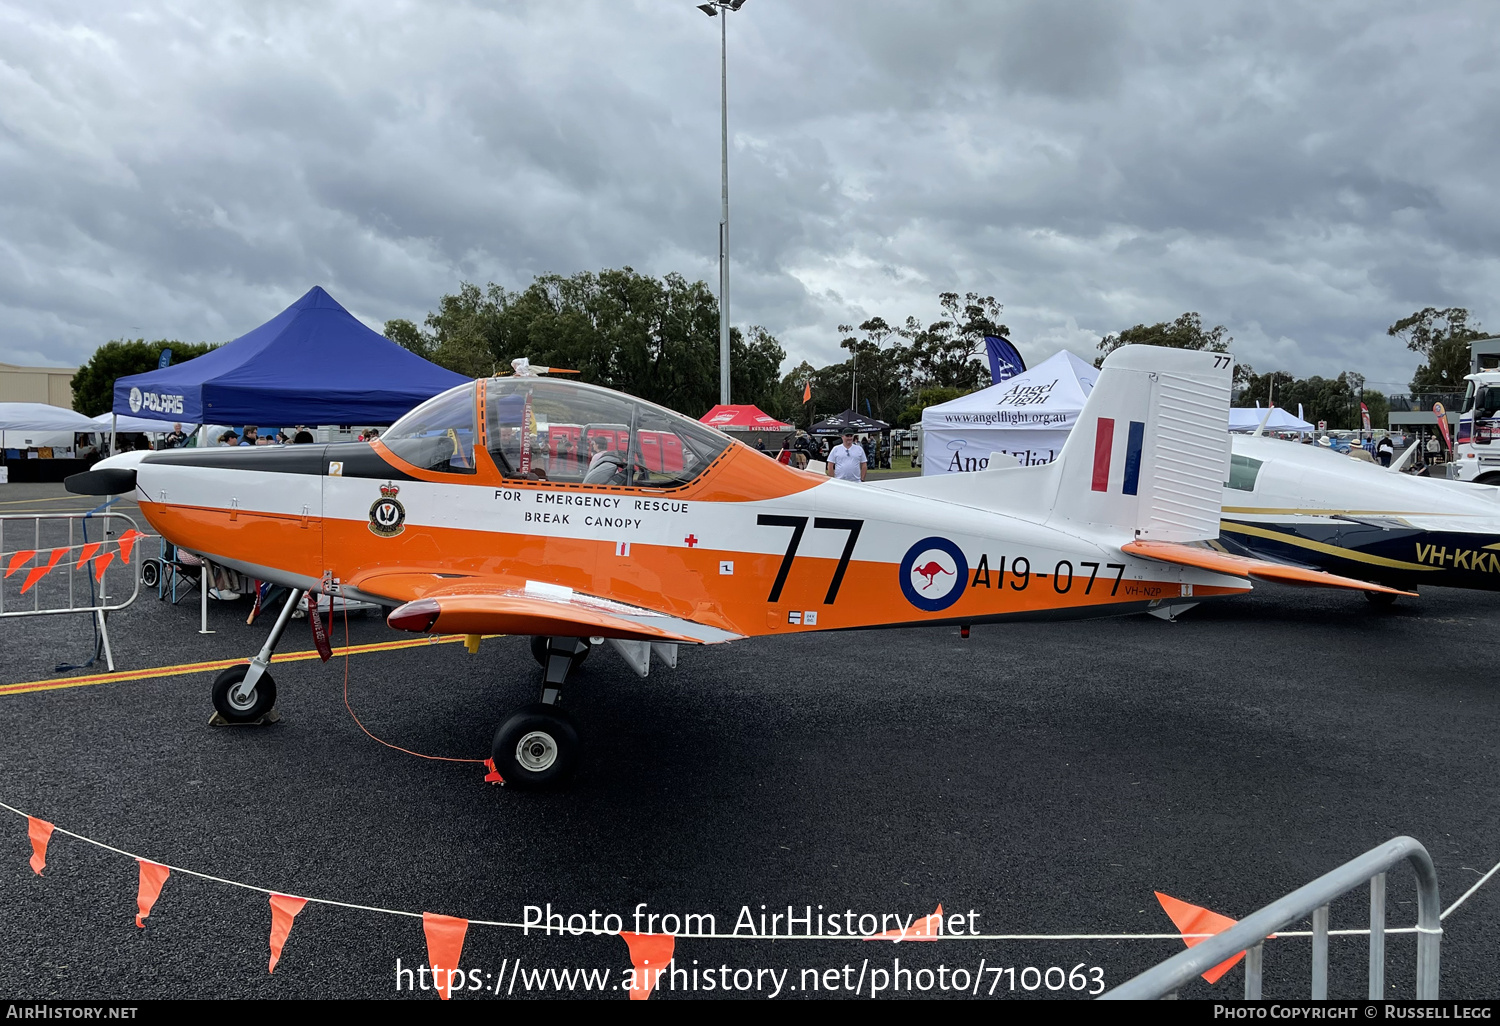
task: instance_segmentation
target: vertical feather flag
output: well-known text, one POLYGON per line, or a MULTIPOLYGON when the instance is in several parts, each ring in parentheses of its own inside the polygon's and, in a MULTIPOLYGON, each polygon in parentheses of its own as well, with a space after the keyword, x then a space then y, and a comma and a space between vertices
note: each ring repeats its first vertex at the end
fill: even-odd
POLYGON ((806 403, 811 400, 811 394, 810 379, 805 381, 804 389, 803 402, 806 403))

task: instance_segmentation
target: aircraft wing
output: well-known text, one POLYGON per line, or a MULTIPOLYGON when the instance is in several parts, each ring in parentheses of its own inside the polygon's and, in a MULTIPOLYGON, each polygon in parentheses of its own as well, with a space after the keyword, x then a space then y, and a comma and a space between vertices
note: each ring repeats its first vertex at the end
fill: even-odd
POLYGON ((1412 597, 1415 593, 1293 565, 1245 557, 1177 543, 1146 541, 1133 541, 1121 546, 1122 551, 1133 555, 1179 565, 1190 566, 1240 577, 1294 584, 1344 588, 1412 597))
POLYGON ((592 637, 664 643, 711 644, 740 639, 741 635, 695 621, 579 592, 566 587, 540 582, 493 578, 444 579, 431 574, 386 574, 359 584, 360 590, 409 600, 389 614, 387 622, 393 627, 414 632, 592 637))

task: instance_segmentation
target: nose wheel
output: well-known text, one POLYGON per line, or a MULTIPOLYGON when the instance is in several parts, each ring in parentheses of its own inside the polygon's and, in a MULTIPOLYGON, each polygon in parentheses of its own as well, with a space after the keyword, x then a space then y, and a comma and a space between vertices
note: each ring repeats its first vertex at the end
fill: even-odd
POLYGON ((511 714, 496 732, 491 755, 496 769, 507 783, 528 787, 542 787, 559 782, 571 774, 576 764, 579 744, 576 732, 569 718, 554 706, 535 702, 511 714))

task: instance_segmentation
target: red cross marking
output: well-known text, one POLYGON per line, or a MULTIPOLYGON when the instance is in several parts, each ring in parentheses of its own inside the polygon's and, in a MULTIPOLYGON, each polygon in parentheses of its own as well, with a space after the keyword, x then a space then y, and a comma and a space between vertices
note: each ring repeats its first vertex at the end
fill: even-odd
POLYGON ((699 540, 692 533, 685 538, 685 543, 689 548, 696 546, 699 540))

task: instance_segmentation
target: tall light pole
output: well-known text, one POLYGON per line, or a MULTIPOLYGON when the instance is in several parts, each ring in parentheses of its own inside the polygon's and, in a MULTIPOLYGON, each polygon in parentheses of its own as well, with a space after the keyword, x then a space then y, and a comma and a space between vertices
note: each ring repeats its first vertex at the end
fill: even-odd
POLYGON ((730 329, 728 260, 729 214, 727 128, 727 13, 739 11, 747 0, 713 0, 696 6, 710 17, 721 17, 721 217, 719 237, 720 289, 720 403, 727 406, 730 402, 730 329))

